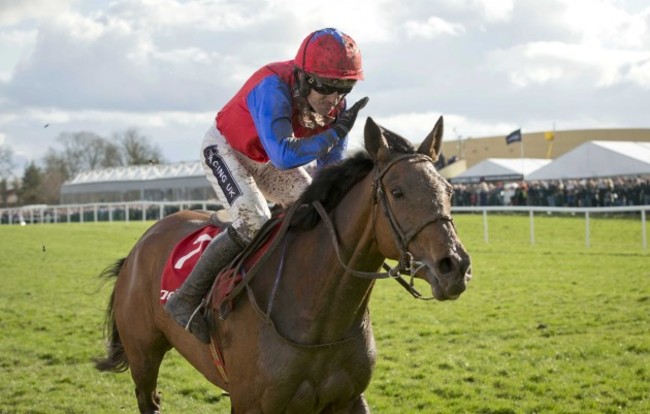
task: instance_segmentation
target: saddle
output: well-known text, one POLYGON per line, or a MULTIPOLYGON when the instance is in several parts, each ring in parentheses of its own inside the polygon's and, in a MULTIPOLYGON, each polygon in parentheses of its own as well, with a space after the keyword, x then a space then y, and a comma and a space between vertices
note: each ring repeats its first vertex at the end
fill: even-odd
MULTIPOLYGON (((226 319, 234 308, 236 302, 243 289, 240 285, 245 279, 247 284, 250 279, 246 279, 247 272, 264 256, 281 226, 283 215, 277 215, 266 222, 248 246, 227 266, 216 277, 212 287, 207 295, 206 303, 217 303, 221 319, 226 319)), ((200 256, 213 238, 230 225, 230 222, 226 221, 216 213, 213 213, 202 227, 189 234, 177 243, 172 250, 166 261, 161 280, 160 301, 163 306, 172 293, 183 284, 196 264, 200 256)))

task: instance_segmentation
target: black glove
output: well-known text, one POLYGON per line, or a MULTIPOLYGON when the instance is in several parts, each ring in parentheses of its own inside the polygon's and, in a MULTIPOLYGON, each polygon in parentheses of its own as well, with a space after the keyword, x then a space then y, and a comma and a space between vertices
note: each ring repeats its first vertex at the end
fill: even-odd
POLYGON ((349 132, 352 128, 356 120, 358 112, 366 105, 369 99, 368 97, 364 97, 355 103, 352 107, 340 114, 333 127, 333 128, 339 139, 343 139, 349 132))

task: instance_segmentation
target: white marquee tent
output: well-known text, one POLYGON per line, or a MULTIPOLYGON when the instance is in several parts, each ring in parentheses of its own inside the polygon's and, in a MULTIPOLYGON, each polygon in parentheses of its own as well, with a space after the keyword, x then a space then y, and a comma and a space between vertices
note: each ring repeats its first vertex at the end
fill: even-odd
POLYGON ((550 159, 526 158, 488 158, 471 167, 460 174, 450 179, 451 183, 465 183, 478 182, 482 180, 489 181, 518 181, 527 178, 533 172, 550 163, 550 159))
POLYGON ((566 153, 556 159, 551 163, 530 174, 526 179, 531 180, 574 179, 581 178, 645 175, 650 174, 650 142, 616 141, 589 141, 566 153))

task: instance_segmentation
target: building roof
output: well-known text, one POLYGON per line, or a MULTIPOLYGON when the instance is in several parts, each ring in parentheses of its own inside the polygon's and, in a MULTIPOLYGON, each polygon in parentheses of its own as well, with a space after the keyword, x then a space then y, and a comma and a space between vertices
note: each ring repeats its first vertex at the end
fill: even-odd
POLYGON ((85 171, 78 174, 72 179, 65 183, 66 186, 81 184, 104 182, 143 181, 158 180, 174 178, 182 178, 198 176, 203 177, 204 173, 199 161, 170 164, 143 165, 120 167, 115 167, 98 170, 89 171, 85 171))
POLYGON ((491 181, 516 180, 521 180, 528 176, 529 174, 550 163, 552 160, 533 158, 488 158, 461 173, 450 180, 453 183, 474 182, 478 182, 482 180, 491 181))
POLYGON ((559 157, 550 164, 529 175, 527 179, 536 180, 607 177, 620 176, 645 175, 650 174, 650 142, 616 141, 589 141, 559 157))

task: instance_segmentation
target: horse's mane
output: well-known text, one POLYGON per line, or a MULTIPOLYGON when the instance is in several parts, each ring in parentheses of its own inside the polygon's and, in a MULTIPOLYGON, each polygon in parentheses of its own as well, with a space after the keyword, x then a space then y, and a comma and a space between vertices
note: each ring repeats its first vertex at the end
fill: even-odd
MULTIPOLYGON (((291 219, 291 228, 306 230, 314 227, 321 219, 318 214, 311 202, 320 201, 326 211, 332 210, 355 184, 364 178, 374 168, 374 161, 366 151, 360 151, 338 164, 325 168, 317 173, 310 185, 296 202, 299 206, 291 219)), ((397 134, 382 127, 382 132, 388 143, 391 151, 404 154, 414 153, 415 149, 410 142, 397 134)))

